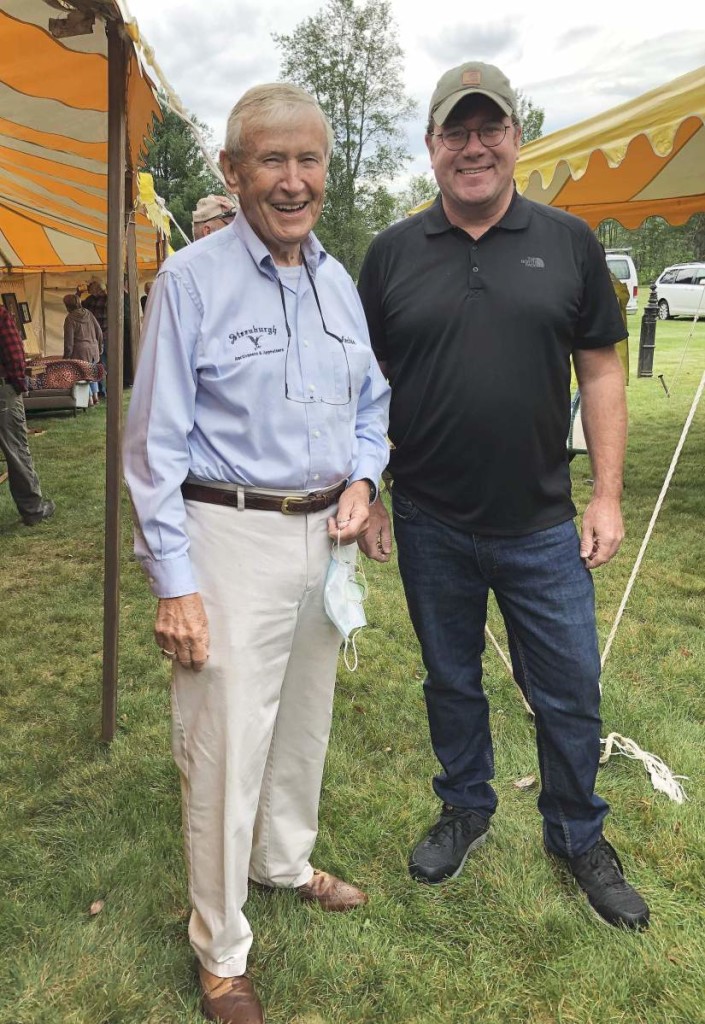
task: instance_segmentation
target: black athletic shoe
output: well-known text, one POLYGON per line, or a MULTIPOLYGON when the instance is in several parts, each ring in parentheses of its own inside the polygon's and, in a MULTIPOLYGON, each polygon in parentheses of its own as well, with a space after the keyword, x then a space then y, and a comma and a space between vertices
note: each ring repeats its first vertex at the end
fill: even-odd
POLYGON ((43 500, 40 512, 37 513, 31 516, 23 516, 22 519, 25 526, 34 526, 50 518, 55 513, 55 503, 50 500, 43 500))
POLYGON ((593 910, 602 920, 612 925, 635 929, 646 929, 649 923, 649 908, 639 893, 625 880, 621 863, 615 850, 605 838, 601 837, 594 846, 580 856, 567 859, 569 869, 586 895, 593 910))
POLYGON ((489 828, 489 818, 484 817, 474 811, 443 804, 439 820, 430 830, 427 835, 414 849, 409 860, 409 871, 412 877, 418 881, 430 884, 437 884, 459 875, 469 854, 484 842, 489 828))

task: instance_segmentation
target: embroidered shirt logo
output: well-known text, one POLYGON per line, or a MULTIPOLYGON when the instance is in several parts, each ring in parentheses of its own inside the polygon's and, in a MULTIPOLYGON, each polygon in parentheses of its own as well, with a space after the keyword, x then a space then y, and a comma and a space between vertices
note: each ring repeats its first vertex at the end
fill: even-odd
POLYGON ((243 338, 248 338, 257 349, 259 345, 255 343, 260 340, 263 335, 272 336, 277 336, 277 328, 275 325, 269 326, 258 326, 252 325, 251 327, 233 332, 228 336, 232 346, 237 341, 243 338))
POLYGON ((248 328, 237 330, 227 336, 232 346, 239 342, 249 342, 252 347, 251 350, 242 351, 242 345, 238 346, 239 354, 234 356, 234 361, 239 362, 257 356, 266 356, 284 353, 284 348, 277 345, 277 329, 276 325, 266 326, 253 325, 248 328), (262 343, 273 342, 275 347, 263 348, 262 343))
POLYGON ((530 256, 530 257, 521 258, 520 262, 527 267, 537 269, 545 269, 545 264, 542 258, 538 257, 530 256))

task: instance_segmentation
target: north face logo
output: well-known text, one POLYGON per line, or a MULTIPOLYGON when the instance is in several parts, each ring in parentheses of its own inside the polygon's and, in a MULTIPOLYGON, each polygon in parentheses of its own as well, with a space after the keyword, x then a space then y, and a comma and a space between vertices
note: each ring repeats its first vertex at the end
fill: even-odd
POLYGON ((545 263, 541 257, 535 257, 530 257, 522 258, 520 262, 524 265, 530 268, 541 269, 545 269, 545 263))

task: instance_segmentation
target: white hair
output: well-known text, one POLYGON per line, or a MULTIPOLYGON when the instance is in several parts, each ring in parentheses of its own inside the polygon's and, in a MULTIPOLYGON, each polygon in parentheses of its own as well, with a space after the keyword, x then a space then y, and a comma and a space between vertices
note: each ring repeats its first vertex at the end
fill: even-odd
POLYGON ((224 147, 225 152, 234 163, 242 159, 244 147, 243 141, 244 129, 254 124, 257 128, 289 123, 301 108, 307 108, 317 112, 326 136, 325 155, 328 160, 332 151, 334 140, 333 132, 327 117, 315 98, 299 87, 289 83, 271 83, 256 86, 248 90, 238 101, 232 109, 228 117, 224 147))

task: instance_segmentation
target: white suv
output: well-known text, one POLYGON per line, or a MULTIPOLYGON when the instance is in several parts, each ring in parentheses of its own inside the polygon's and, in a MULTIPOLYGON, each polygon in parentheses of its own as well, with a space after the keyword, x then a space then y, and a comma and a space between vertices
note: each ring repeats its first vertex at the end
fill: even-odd
POLYGON ((629 298, 626 308, 627 313, 633 313, 637 311, 638 280, 634 262, 626 249, 606 250, 605 257, 608 268, 612 274, 627 286, 629 293, 629 298))
POLYGON ((695 262, 675 265, 665 269, 657 279, 656 283, 659 317, 663 320, 678 316, 697 317, 705 317, 705 263, 695 262))

